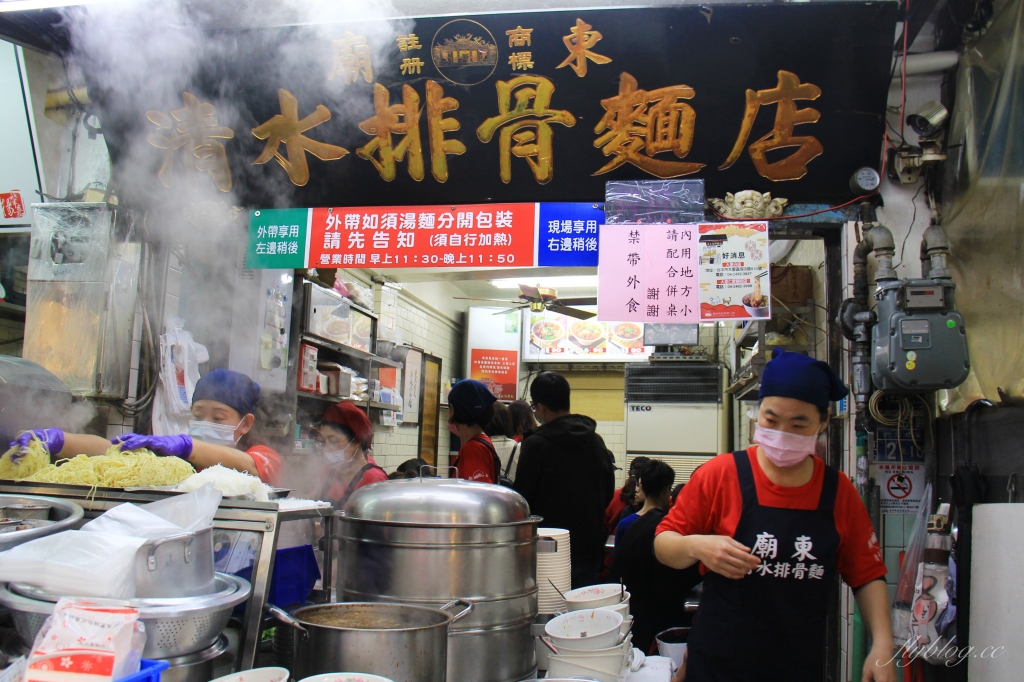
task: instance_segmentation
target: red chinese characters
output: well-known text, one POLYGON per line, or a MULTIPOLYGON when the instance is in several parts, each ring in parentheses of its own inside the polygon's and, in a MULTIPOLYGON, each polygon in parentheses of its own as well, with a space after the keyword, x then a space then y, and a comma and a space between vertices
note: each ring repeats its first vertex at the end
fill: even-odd
POLYGON ((524 204, 487 204, 448 206, 330 208, 313 209, 309 249, 309 267, 379 268, 384 267, 484 267, 533 266, 536 204, 524 204))
POLYGON ((0 205, 2 205, 4 219, 14 219, 24 217, 26 213, 24 204, 20 191, 14 190, 8 193, 0 193, 0 205))

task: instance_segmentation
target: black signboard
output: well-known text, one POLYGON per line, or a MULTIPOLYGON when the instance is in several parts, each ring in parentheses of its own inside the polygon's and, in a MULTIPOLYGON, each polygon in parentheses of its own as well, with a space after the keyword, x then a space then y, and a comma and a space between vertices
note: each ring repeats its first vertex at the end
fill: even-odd
POLYGON ((156 191, 174 193, 186 182, 202 182, 234 193, 237 202, 248 207, 378 205, 530 201, 601 201, 606 181, 615 179, 704 178, 708 197, 748 188, 777 194, 799 202, 850 199, 849 178, 861 166, 877 166, 882 139, 897 3, 832 2, 824 3, 560 11, 414 19, 393 34, 368 25, 297 27, 237 33, 230 51, 202 66, 193 84, 174 101, 140 103, 130 93, 109 89, 96 95, 122 186, 151 181, 156 191), (140 173, 124 161, 150 155, 152 173, 140 173), (129 150, 129 138, 149 141, 129 150))

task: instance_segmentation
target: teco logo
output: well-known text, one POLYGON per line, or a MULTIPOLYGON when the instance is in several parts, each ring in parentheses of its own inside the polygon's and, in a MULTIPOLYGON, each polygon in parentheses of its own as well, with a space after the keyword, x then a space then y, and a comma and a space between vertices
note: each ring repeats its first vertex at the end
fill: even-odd
POLYGON ((652 405, 630 405, 630 411, 635 412, 652 412, 652 405))

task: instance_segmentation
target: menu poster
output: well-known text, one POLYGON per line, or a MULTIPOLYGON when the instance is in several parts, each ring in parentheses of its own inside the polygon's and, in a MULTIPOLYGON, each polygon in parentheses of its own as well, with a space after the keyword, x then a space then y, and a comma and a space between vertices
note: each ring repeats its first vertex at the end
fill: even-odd
POLYGON ((471 356, 470 378, 484 383, 493 394, 500 400, 512 401, 517 399, 518 372, 519 368, 518 351, 472 348, 471 356))
POLYGON ((548 361, 617 361, 646 359, 651 350, 643 345, 643 325, 632 321, 606 322, 597 319, 581 320, 549 311, 541 313, 524 312, 529 325, 524 336, 524 359, 548 361))
POLYGON ((701 318, 698 303, 698 252, 699 226, 695 224, 649 224, 645 225, 610 225, 602 227, 599 251, 598 312, 601 319, 615 319, 635 322, 696 323, 701 318))
POLYGON ((699 226, 700 320, 770 320, 770 278, 767 222, 736 223, 704 224, 699 226))

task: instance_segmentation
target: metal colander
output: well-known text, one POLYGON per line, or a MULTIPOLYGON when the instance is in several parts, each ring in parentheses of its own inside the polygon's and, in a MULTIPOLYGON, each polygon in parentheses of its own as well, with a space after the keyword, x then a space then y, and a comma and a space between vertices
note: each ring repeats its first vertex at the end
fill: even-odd
MULTIPOLYGON (((208 595, 188 598, 148 599, 131 600, 127 603, 139 609, 140 617, 146 628, 147 638, 142 657, 149 659, 164 659, 192 654, 212 646, 224 630, 235 606, 247 599, 251 589, 249 582, 232 575, 218 573, 216 577, 216 591, 208 595)), ((27 646, 31 647, 37 634, 53 610, 57 597, 26 585, 5 585, 0 590, 0 604, 10 610, 18 633, 27 646)))

